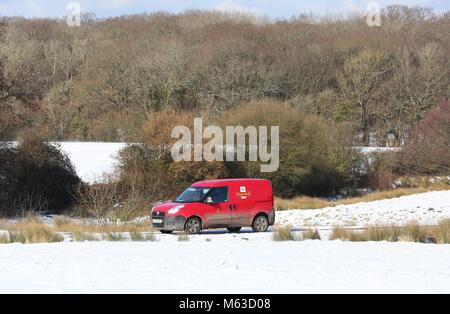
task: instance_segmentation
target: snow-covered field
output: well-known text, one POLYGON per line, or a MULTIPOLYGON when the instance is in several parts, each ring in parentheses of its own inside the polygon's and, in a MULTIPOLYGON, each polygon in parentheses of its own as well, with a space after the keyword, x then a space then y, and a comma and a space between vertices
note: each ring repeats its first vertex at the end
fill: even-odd
POLYGON ((86 182, 93 183, 96 181, 101 180, 105 175, 107 176, 113 174, 117 161, 116 159, 120 150, 124 148, 127 144, 123 143, 80 142, 79 142, 61 142, 56 144, 60 145, 62 151, 67 154, 75 168, 79 177, 86 182))
MULTIPOLYGON (((272 232, 256 234, 245 228, 241 234, 230 234, 222 230, 207 231, 200 235, 190 236, 189 242, 179 242, 177 235, 157 235, 157 242, 69 242, 27 245, 17 244, 0 245, 0 293, 30 292, 97 293, 290 293, 450 293, 450 245, 439 245, 404 243, 354 243, 335 241, 272 242, 272 232)), ((415 220, 424 225, 432 225, 445 218, 450 218, 450 191, 419 194, 393 199, 313 210, 291 210, 277 213, 277 223, 288 225, 301 229, 310 226, 317 227, 325 241, 331 229, 335 225, 360 227, 379 224, 405 224, 415 220)), ((61 149, 68 154, 80 176, 87 182, 93 182, 104 175, 113 173, 117 152, 127 144, 91 143, 61 143, 61 149)))
POLYGON ((202 235, 188 242, 170 241, 176 236, 161 236, 157 242, 105 242, 22 245, 17 244, 0 247, 0 292, 9 293, 21 292, 90 293, 305 293, 450 293, 450 246, 403 243, 354 243, 310 241, 302 242, 282 242, 262 241, 258 237, 223 235, 202 235))
POLYGON ((277 212, 277 222, 282 224, 291 225, 295 227, 312 226, 324 227, 339 226, 349 226, 364 227, 368 225, 388 225, 393 224, 400 225, 404 225, 414 221, 424 225, 434 225, 443 219, 450 218, 450 191, 439 191, 406 196, 398 198, 348 205, 343 205, 315 210, 293 210, 277 212))

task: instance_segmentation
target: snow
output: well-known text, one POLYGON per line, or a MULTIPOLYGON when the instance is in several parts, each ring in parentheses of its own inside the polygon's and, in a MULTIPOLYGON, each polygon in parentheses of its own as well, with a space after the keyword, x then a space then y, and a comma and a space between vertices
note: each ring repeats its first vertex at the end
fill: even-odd
MULTIPOLYGON (((335 241, 274 242, 271 232, 257 234, 246 228, 239 234, 230 234, 222 230, 206 231, 200 235, 190 236, 189 242, 179 242, 177 235, 157 235, 157 242, 70 242, 70 236, 63 243, 23 245, 19 244, 0 245, 0 293, 222 293, 450 293, 450 245, 431 245, 427 244, 374 242, 355 243, 335 241)), ((317 227, 325 241, 333 226, 355 226, 405 224, 415 220, 423 225, 433 225, 444 218, 450 218, 450 190, 405 196, 400 198, 311 210, 293 210, 277 212, 277 224, 291 225, 297 230, 310 226, 317 227)), ((87 182, 92 183, 114 172, 118 152, 125 147, 125 143, 64 143, 59 143, 63 151, 67 153, 80 177, 87 182)), ((149 221, 144 216, 140 221, 149 221)))
POLYGON ((338 241, 326 241, 284 242, 262 241, 260 237, 253 238, 248 235, 209 234, 196 236, 190 242, 176 242, 176 236, 160 235, 157 242, 97 242, 24 245, 14 244, 0 247, 0 292, 15 293, 165 293, 367 293, 450 293, 450 246, 403 243, 346 243, 338 241))
POLYGON ((126 147, 127 143, 113 143, 91 142, 60 142, 55 144, 60 145, 62 151, 66 153, 74 166, 79 177, 84 181, 90 183, 95 183, 96 181, 100 181, 106 176, 112 175, 117 165, 117 157, 120 150, 126 147))
MULTIPOLYGON (((74 166, 78 174, 85 182, 92 183, 102 180, 105 176, 112 175, 114 172, 117 162, 116 158, 120 150, 126 147, 127 143, 90 142, 54 142, 54 144, 60 145, 61 149, 68 155, 74 166)), ((401 148, 377 147, 355 147, 366 155, 374 152, 392 152, 399 151, 401 148)))
POLYGON ((360 150, 360 152, 364 154, 381 153, 392 153, 401 151, 401 147, 354 147, 358 150, 360 150))
POLYGON ((404 225, 414 221, 422 225, 435 225, 441 220, 450 218, 450 191, 439 191, 405 196, 398 198, 369 202, 365 202, 349 205, 310 210, 295 210, 281 211, 277 212, 277 223, 288 225, 295 227, 310 226, 324 227, 339 226, 347 226, 364 227, 368 225, 392 225, 390 224, 404 225))

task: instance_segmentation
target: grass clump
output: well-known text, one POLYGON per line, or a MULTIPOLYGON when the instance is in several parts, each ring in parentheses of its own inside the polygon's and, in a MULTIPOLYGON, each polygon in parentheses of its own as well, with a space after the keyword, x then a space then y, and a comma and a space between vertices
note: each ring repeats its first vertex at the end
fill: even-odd
POLYGON ((329 238, 331 240, 340 240, 354 242, 367 242, 365 241, 378 242, 384 241, 391 242, 398 242, 400 241, 405 242, 428 243, 436 243, 438 242, 443 243, 443 238, 439 236, 439 228, 434 228, 424 227, 414 222, 412 222, 405 226, 369 226, 363 230, 351 230, 338 227, 333 228, 332 232, 329 238), (433 233, 438 235, 433 236, 433 233))
POLYGON ((434 235, 439 243, 444 244, 450 244, 450 219, 447 219, 440 222, 435 230, 434 235))
POLYGON ((346 241, 351 239, 354 234, 354 231, 346 229, 342 227, 338 226, 337 226, 333 228, 331 233, 329 237, 329 240, 333 241, 335 240, 339 240, 346 241))
POLYGON ((10 240, 7 234, 1 233, 0 236, 0 244, 9 244, 10 242, 10 240))
POLYGON ((156 237, 154 233, 150 233, 134 232, 129 232, 129 234, 131 241, 142 242, 148 241, 152 242, 156 241, 156 237))
POLYGON ((180 233, 178 236, 178 241, 181 242, 186 242, 190 241, 189 235, 185 233, 180 233))
POLYGON ((89 242, 98 240, 96 236, 95 238, 95 235, 87 233, 79 232, 74 232, 73 235, 73 240, 77 242, 89 242))
POLYGON ((104 237, 105 240, 115 242, 122 241, 124 240, 124 236, 120 233, 110 232, 111 233, 107 233, 104 237))
POLYGON ((9 233, 7 235, 3 234, 2 237, 1 243, 22 243, 26 244, 39 243, 47 243, 62 242, 65 238, 57 232, 54 231, 50 226, 46 225, 36 218, 32 217, 20 222, 13 224, 9 224, 2 227, 9 233))
POLYGON ((361 234, 361 236, 365 241, 382 242, 380 241, 394 242, 398 242, 402 234, 402 230, 399 228, 394 226, 386 227, 370 226, 364 230, 361 234))
POLYGON ((412 222, 405 227, 403 236, 407 241, 412 242, 420 243, 424 243, 426 238, 426 234, 425 229, 418 224, 414 222, 412 222))
POLYGON ((294 232, 290 226, 280 226, 282 227, 277 227, 274 231, 272 235, 272 239, 275 241, 294 241, 317 240, 321 240, 320 232, 316 229, 309 229, 305 231, 297 233, 294 232))
POLYGON ((280 226, 282 227, 277 227, 274 231, 272 235, 273 240, 276 241, 294 241, 297 239, 295 235, 290 226, 280 226))
POLYGON ((370 193, 362 196, 347 198, 337 201, 329 201, 320 198, 306 197, 298 197, 291 199, 275 198, 275 206, 276 210, 306 209, 319 209, 329 207, 335 207, 341 205, 349 205, 363 202, 367 202, 397 198, 404 196, 429 192, 434 191, 450 190, 450 186, 443 184, 435 184, 427 187, 405 188, 401 188, 370 193))
POLYGON ((321 240, 321 237, 319 231, 316 229, 309 229, 306 231, 301 233, 302 239, 303 240, 321 240))

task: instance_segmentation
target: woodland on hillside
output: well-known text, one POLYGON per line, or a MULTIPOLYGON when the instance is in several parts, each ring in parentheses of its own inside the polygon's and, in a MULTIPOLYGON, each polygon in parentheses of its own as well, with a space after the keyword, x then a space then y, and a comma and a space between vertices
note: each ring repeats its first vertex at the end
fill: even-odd
POLYGON ((352 127, 360 145, 391 146, 408 143, 412 131, 425 117, 430 110, 450 95, 450 13, 436 15, 430 8, 391 6, 384 9, 381 27, 369 27, 362 16, 330 17, 300 16, 277 21, 245 15, 200 11, 188 11, 177 15, 162 13, 134 15, 99 20, 92 14, 83 14, 81 27, 68 27, 64 19, 26 19, 18 17, 0 17, 0 135, 2 139, 20 139, 30 132, 52 140, 137 141, 141 139, 142 127, 156 111, 188 111, 215 119, 242 104, 267 100, 287 103, 297 110, 352 127))

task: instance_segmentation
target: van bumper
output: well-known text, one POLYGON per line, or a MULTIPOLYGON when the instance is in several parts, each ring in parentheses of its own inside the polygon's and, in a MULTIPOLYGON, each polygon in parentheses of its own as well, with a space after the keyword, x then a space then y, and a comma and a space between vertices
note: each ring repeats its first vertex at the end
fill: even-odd
POLYGON ((182 216, 167 216, 163 218, 163 223, 153 223, 152 219, 152 224, 155 229, 163 230, 168 231, 184 231, 185 224, 186 222, 186 218, 182 216))
POLYGON ((274 216, 276 216, 275 211, 273 208, 269 213, 268 215, 269 221, 269 225, 272 226, 275 224, 276 217, 274 216))

